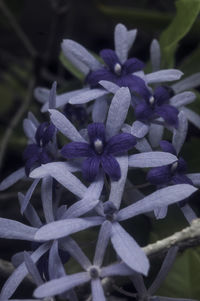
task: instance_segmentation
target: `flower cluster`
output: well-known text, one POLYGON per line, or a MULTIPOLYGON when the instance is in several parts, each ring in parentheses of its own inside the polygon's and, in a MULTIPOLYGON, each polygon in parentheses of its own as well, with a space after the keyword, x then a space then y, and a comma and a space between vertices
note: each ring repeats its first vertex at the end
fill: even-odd
MULTIPOLYGON (((144 70, 145 64, 137 58, 128 58, 128 53, 136 38, 137 30, 128 30, 123 24, 117 24, 114 35, 115 50, 105 49, 100 52, 102 63, 82 46, 71 40, 64 40, 62 44, 63 55, 85 76, 83 89, 72 91, 57 95, 55 82, 50 90, 39 87, 35 89, 35 98, 42 103, 42 112, 48 112, 50 120, 40 123, 31 112, 24 121, 24 130, 29 142, 23 154, 25 166, 14 172, 0 183, 0 190, 3 191, 22 179, 32 181, 26 194, 18 193, 21 212, 26 218, 29 225, 0 217, 0 238, 31 241, 29 252, 19 253, 13 256, 12 261, 16 268, 4 285, 0 294, 0 300, 9 300, 25 277, 30 273, 37 288, 33 292, 34 297, 40 299, 55 296, 68 300, 79 300, 75 288, 89 282, 93 301, 106 300, 101 280, 107 277, 126 276, 131 280, 137 292, 135 296, 142 300, 173 300, 166 298, 153 296, 166 276, 176 256, 177 247, 170 249, 155 280, 149 289, 145 287, 142 276, 148 276, 150 264, 149 259, 134 237, 127 232, 122 222, 143 214, 155 212, 147 218, 165 218, 169 205, 176 203, 189 223, 197 217, 188 200, 197 190, 200 185, 200 173, 187 173, 186 161, 179 154, 187 136, 188 122, 192 122, 196 127, 200 128, 200 117, 185 106, 195 100, 195 93, 187 90, 194 87, 193 77, 181 80, 182 72, 176 69, 161 69, 159 45, 156 40, 152 41, 150 52, 152 72, 146 74, 144 70), (72 235, 96 226, 97 240, 92 261, 88 258, 72 235), (138 189, 134 177, 130 174, 132 170, 142 169, 153 192, 145 195, 143 191, 138 189), (43 210, 42 218, 34 208, 33 193, 41 180, 41 203, 43 210), (71 257, 79 263, 83 271, 68 275, 65 265, 71 257), (110 243, 115 253, 111 262, 104 262, 105 253, 110 243), (66 142, 62 144, 58 142, 58 135, 62 135, 66 142)), ((200 84, 200 75, 196 74, 196 85, 200 84)))

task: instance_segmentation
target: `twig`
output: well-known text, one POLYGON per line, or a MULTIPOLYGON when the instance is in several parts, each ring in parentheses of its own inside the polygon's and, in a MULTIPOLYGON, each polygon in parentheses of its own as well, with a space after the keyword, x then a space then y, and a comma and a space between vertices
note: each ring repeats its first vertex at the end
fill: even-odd
POLYGON ((17 125, 24 113, 27 109, 30 103, 34 86, 35 81, 36 80, 32 79, 29 84, 27 95, 25 100, 22 104, 19 109, 14 116, 9 125, 1 142, 0 155, 0 169, 2 166, 2 164, 5 154, 8 144, 10 138, 12 134, 14 127, 17 125))
POLYGON ((9 20, 10 24, 13 28, 16 34, 22 42, 24 46, 32 57, 36 57, 37 56, 37 52, 31 43, 29 39, 19 25, 12 13, 8 8, 4 2, 2 1, 4 0, 0 0, 0 8, 5 17, 9 20))

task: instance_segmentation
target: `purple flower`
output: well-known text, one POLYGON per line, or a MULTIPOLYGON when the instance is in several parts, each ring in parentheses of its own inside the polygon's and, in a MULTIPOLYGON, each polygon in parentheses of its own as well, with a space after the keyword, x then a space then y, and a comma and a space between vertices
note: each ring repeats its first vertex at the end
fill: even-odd
POLYGON ((64 110, 64 115, 71 121, 75 123, 75 122, 79 124, 80 125, 84 125, 86 121, 88 118, 86 109, 82 106, 75 106, 68 103, 64 106, 63 112, 64 110))
POLYGON ((113 180, 119 180, 121 176, 120 166, 114 156, 120 154, 129 150, 136 144, 136 140, 134 136, 126 133, 118 134, 114 136, 107 140, 106 139, 105 127, 103 123, 95 123, 88 125, 88 129, 89 143, 81 142, 72 142, 64 146, 61 151, 62 155, 66 158, 87 157, 83 163, 82 168, 83 175, 85 179, 89 181, 93 181, 97 175, 99 171, 100 165, 101 165, 105 173, 109 175, 113 180))
POLYGON ((122 64, 115 51, 109 49, 105 49, 100 52, 100 55, 105 62, 106 66, 99 69, 90 71, 86 78, 86 82, 93 88, 98 87, 99 81, 104 80, 112 82, 116 84, 120 87, 128 87, 131 92, 136 92, 137 94, 144 95, 147 93, 147 88, 144 81, 139 77, 133 74, 133 73, 138 71, 144 68, 144 63, 136 58, 132 58, 128 59, 122 64))
POLYGON ((159 117, 162 117, 165 121, 168 124, 172 126, 177 127, 178 125, 178 109, 169 104, 169 101, 172 96, 171 91, 168 87, 160 86, 155 89, 155 90, 153 94, 149 92, 147 94, 142 101, 135 105, 135 113, 136 119, 140 120, 140 121, 149 123, 150 122, 155 119, 159 117))
POLYGON ((30 172, 31 169, 35 166, 48 163, 52 161, 52 158, 49 152, 47 147, 48 143, 52 140, 55 130, 55 126, 52 124, 49 125, 47 122, 43 122, 45 123, 40 124, 35 134, 35 143, 29 144, 26 148, 23 154, 23 157, 25 161, 26 161, 25 166, 26 175, 28 176, 30 172))
MULTIPOLYGON (((185 161, 181 156, 177 161, 172 164, 166 166, 162 166, 153 168, 148 172, 147 176, 147 180, 151 183, 155 185, 159 185, 180 184, 189 184, 193 185, 193 183, 185 174, 187 170, 187 165, 185 161)), ((177 155, 176 151, 174 147, 170 142, 164 140, 160 142, 161 149, 165 152, 171 153, 175 155, 177 155)))

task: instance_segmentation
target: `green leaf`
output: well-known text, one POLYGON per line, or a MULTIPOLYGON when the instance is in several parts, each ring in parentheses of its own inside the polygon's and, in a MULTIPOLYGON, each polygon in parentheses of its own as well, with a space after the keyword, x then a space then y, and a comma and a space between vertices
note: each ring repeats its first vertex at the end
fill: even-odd
POLYGON ((185 58, 181 64, 180 66, 179 64, 179 69, 184 72, 184 76, 188 76, 200 71, 200 44, 189 56, 185 58))
POLYGON ((199 282, 200 260, 200 247, 195 249, 188 249, 182 254, 178 256, 172 268, 163 284, 160 288, 155 294, 168 297, 181 298, 191 298, 200 300, 200 287, 199 282))
POLYGON ((78 79, 82 81, 84 80, 85 76, 82 72, 75 67, 70 61, 70 60, 67 59, 61 51, 61 53, 59 57, 60 60, 63 66, 78 79))
POLYGON ((200 0, 178 0, 176 3, 177 13, 171 24, 168 27, 162 34, 160 40, 161 47, 162 51, 163 60, 162 62, 164 66, 165 67, 169 67, 167 68, 173 67, 174 61, 174 54, 178 45, 179 41, 188 33, 195 21, 199 13, 200 9, 200 0))

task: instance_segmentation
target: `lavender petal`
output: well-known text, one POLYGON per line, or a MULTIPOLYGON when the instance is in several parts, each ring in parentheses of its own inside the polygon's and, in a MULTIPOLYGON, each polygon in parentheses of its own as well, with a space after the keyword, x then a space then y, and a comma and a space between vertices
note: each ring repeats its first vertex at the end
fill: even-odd
POLYGON ((126 27, 122 24, 121 25, 120 23, 116 25, 114 35, 115 50, 117 55, 119 59, 122 64, 127 60, 128 54, 128 46, 127 31, 126 27))
POLYGON ((4 179, 0 184, 0 191, 6 190, 8 188, 13 185, 20 180, 25 177, 25 171, 24 167, 23 167, 19 169, 14 172, 4 179))
POLYGON ((165 70, 161 70, 151 73, 150 73, 146 75, 146 79, 148 84, 157 83, 167 82, 174 81, 180 79, 180 78, 183 74, 182 72, 176 69, 167 69, 165 70))
POLYGON ((178 116, 178 125, 179 123, 177 130, 175 127, 173 130, 173 134, 172 143, 176 151, 177 155, 178 155, 185 141, 187 134, 188 129, 188 125, 187 118, 185 116, 184 112, 181 111, 178 116))
POLYGON ((120 87, 114 83, 109 81, 103 80, 102 80, 98 83, 109 92, 113 93, 114 94, 117 92, 120 87))
POLYGON ((45 219, 47 223, 54 221, 53 204, 53 179, 51 176, 47 176, 42 179, 41 194, 42 203, 45 219))
POLYGON ((24 197, 23 201, 21 205, 21 214, 23 214, 27 207, 29 203, 33 193, 36 187, 40 180, 41 179, 35 179, 28 190, 25 196, 24 197))
POLYGON ((197 74, 194 74, 172 85, 172 89, 174 90, 176 94, 183 91, 197 87, 200 85, 200 73, 195 73, 197 74))
POLYGON ((152 167, 156 167, 170 164, 176 161, 177 161, 177 157, 174 155, 170 153, 161 152, 157 151, 153 151, 155 152, 149 152, 137 154, 129 156, 129 166, 132 167, 148 168, 152 167))
POLYGON ((156 124, 151 124, 149 130, 149 140, 152 147, 157 147, 159 146, 159 142, 163 139, 162 138, 164 131, 164 126, 156 124))
POLYGON ((31 256, 28 252, 24 252, 24 261, 29 274, 31 275, 33 279, 36 284, 36 285, 40 286, 39 285, 43 284, 43 281, 37 268, 31 257, 31 256))
POLYGON ((115 263, 101 269, 101 277, 118 276, 129 276, 134 274, 135 272, 125 264, 122 262, 120 263, 115 263))
POLYGON ((149 130, 149 126, 146 124, 137 120, 132 124, 131 130, 131 134, 138 138, 142 138, 147 134, 149 130))
POLYGON ((108 108, 108 102, 107 100, 104 96, 99 98, 94 102, 92 113, 92 118, 93 122, 97 123, 104 123, 106 119, 108 108))
POLYGON ((200 116, 196 113, 189 109, 185 107, 181 107, 181 111, 183 111, 184 112, 187 119, 199 129, 200 129, 200 116))
POLYGON ((94 301, 106 301, 105 294, 104 296, 104 291, 102 286, 101 281, 98 277, 97 279, 92 279, 91 282, 92 299, 94 301))
POLYGON ((87 91, 84 91, 81 93, 72 97, 69 101, 70 104, 82 104, 87 103, 93 100, 108 94, 108 92, 106 90, 98 88, 94 88, 96 89, 91 89, 87 91))
POLYGON ((193 92, 187 91, 177 94, 171 98, 169 104, 177 108, 191 103, 195 100, 196 96, 193 92))
POLYGON ((109 221, 105 220, 100 229, 96 246, 95 250, 94 261, 94 265, 101 266, 103 262, 105 252, 108 245, 109 241, 111 235, 112 225, 109 221))
POLYGON ((161 54, 159 42, 155 39, 154 39, 151 44, 150 47, 150 58, 153 72, 158 71, 160 68, 161 58, 161 54))

